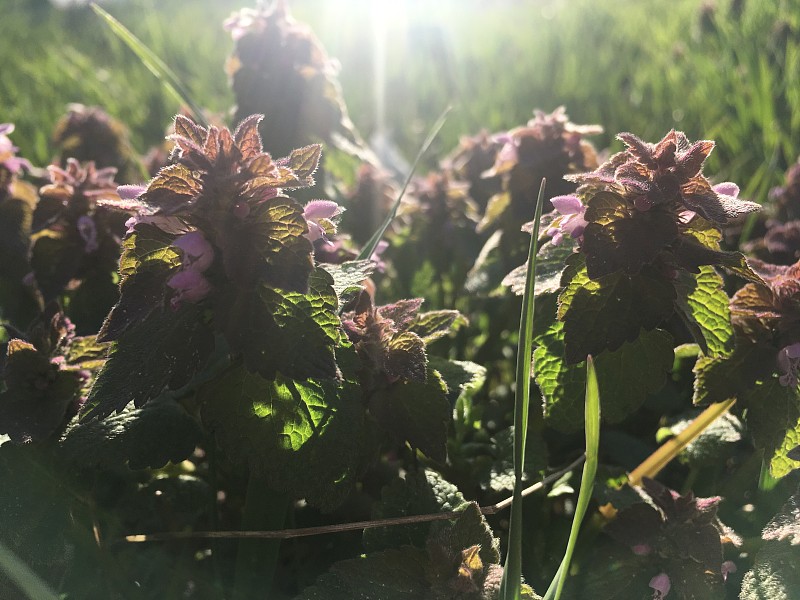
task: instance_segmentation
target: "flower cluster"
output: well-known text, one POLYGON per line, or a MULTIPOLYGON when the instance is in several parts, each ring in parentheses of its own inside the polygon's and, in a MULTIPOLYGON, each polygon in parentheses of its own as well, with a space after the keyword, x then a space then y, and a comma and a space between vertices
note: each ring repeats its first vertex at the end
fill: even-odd
POLYGON ((640 564, 638 569, 654 572, 649 584, 653 591, 653 600, 665 599, 672 588, 676 588, 679 596, 697 589, 721 589, 727 574, 737 568, 729 561, 723 561, 723 543, 729 543, 738 546, 743 542, 732 530, 719 521, 716 511, 721 497, 697 498, 691 493, 681 495, 652 480, 645 478, 639 491, 642 501, 620 510, 615 519, 606 525, 605 532, 615 540, 630 547, 640 564))
MULTIPOLYGON (((87 330, 103 321, 101 312, 108 310, 115 300, 114 286, 110 275, 116 270, 120 251, 120 243, 124 230, 124 217, 104 208, 101 204, 118 200, 115 166, 97 169, 92 161, 83 165, 71 157, 64 168, 53 165, 48 167, 51 182, 40 189, 40 198, 33 215, 33 229, 31 255, 31 264, 33 276, 46 302, 55 299, 68 292, 74 297, 85 292, 88 301, 89 288, 94 295, 103 290, 102 298, 110 298, 107 303, 85 319, 73 315, 79 328, 87 330), (79 290, 87 280, 91 282, 83 292, 79 290)), ((101 299, 96 297, 91 301, 96 302, 101 299)))
POLYGON ((184 116, 177 116, 172 139, 175 143, 171 164, 163 168, 146 187, 122 186, 119 199, 105 201, 103 205, 137 212, 129 221, 121 263, 120 302, 113 308, 100 333, 101 340, 117 339, 153 314, 161 314, 166 306, 184 316, 195 305, 214 314, 209 324, 225 338, 232 352, 243 354, 245 366, 267 378, 274 378, 277 370, 300 379, 315 375, 333 377, 336 371, 332 347, 338 338, 331 315, 330 326, 318 327, 303 311, 315 309, 322 315, 334 309, 337 300, 328 275, 317 274, 313 263, 313 243, 336 231, 333 220, 341 210, 334 202, 319 200, 303 205, 284 194, 288 190, 313 186, 321 150, 319 144, 299 149, 277 161, 263 151, 258 129, 260 115, 248 118, 233 132, 213 126, 203 128, 184 116), (287 352, 281 357, 274 352, 278 337, 287 335, 293 324, 319 344, 305 353, 318 357, 309 366, 287 352), (281 316, 285 304, 300 305, 290 317, 281 316), (130 305, 147 305, 147 309, 132 311, 130 305))
POLYGON ((296 21, 289 13, 286 2, 279 1, 269 6, 260 3, 256 9, 246 8, 233 14, 224 24, 235 42, 235 48, 226 65, 237 103, 234 120, 240 121, 255 113, 265 114, 268 118, 259 126, 269 152, 280 155, 316 140, 321 140, 340 149, 358 152, 363 144, 347 114, 340 86, 337 79, 338 65, 328 57, 324 49, 309 27, 296 21))

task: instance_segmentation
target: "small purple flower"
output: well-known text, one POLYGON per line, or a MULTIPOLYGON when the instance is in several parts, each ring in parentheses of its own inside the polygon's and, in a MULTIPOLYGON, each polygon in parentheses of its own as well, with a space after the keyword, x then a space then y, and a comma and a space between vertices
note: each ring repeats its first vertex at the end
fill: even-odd
POLYGON ((307 222, 309 231, 305 235, 309 241, 313 242, 319 239, 326 239, 325 230, 319 222, 322 220, 330 220, 341 213, 342 209, 339 205, 332 201, 324 200, 313 200, 305 206, 303 215, 307 222))
POLYGON ((738 185, 732 182, 724 182, 713 186, 712 188, 717 194, 732 197, 733 199, 737 199, 740 191, 740 189, 738 185))
POLYGON ((214 251, 211 245, 200 231, 193 231, 179 237, 173 242, 173 246, 179 248, 182 252, 182 268, 196 271, 200 274, 210 267, 214 258, 214 251))
POLYGON ((376 246, 374 251, 370 257, 370 260, 375 263, 375 270, 380 273, 385 273, 386 263, 381 259, 381 254, 388 248, 389 244, 386 240, 380 240, 376 246))
POLYGON ((557 226, 548 229, 547 234, 551 236, 553 245, 559 245, 566 234, 575 239, 580 239, 587 224, 584 218, 586 208, 577 196, 567 195, 554 197, 550 201, 555 209, 563 216, 556 221, 557 226))
POLYGON ((800 370, 800 343, 795 343, 780 350, 777 357, 777 362, 780 373, 779 381, 782 386, 796 388, 798 385, 798 373, 800 370))
POLYGON ((653 577, 649 583, 649 587, 654 588, 653 600, 660 600, 665 599, 671 588, 671 584, 669 576, 665 573, 661 573, 653 577))
POLYGON ((728 574, 737 572, 737 568, 736 564, 732 561, 728 560, 723 562, 721 566, 721 572, 723 577, 723 581, 726 581, 728 574))
POLYGON ((191 269, 181 269, 167 281, 167 285, 177 292, 171 300, 172 309, 177 309, 182 302, 188 302, 195 303, 205 298, 211 290, 211 286, 208 280, 198 271, 191 269))
POLYGON ((117 187, 117 192, 121 200, 132 200, 137 198, 147 191, 147 186, 143 185, 121 185, 117 187))
POLYGON ((99 248, 96 224, 90 215, 81 215, 77 221, 77 228, 80 235, 85 243, 84 250, 88 255, 94 252, 99 248))

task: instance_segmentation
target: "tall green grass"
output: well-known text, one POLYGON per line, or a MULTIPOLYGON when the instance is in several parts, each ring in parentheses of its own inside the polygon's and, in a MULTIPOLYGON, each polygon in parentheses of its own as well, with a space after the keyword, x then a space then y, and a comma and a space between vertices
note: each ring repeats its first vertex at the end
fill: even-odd
MULTIPOLYGON (((441 107, 450 104, 456 108, 431 152, 432 157, 452 147, 463 133, 505 129, 526 122, 534 107, 550 110, 563 103, 575 122, 599 123, 607 129, 596 145, 607 146, 617 131, 631 131, 652 142, 673 127, 685 130, 690 138, 711 138, 719 142, 707 172, 740 183, 746 196, 762 202, 800 152, 800 3, 796 0, 761 2, 746 0, 740 16, 726 2, 704 3, 697 0, 618 0, 598 3, 591 0, 511 0, 372 3, 340 0, 296 0, 288 2, 298 19, 308 22, 342 67, 340 76, 354 122, 367 134, 375 127, 375 85, 382 85, 391 101, 386 108, 387 126, 408 157, 441 107), (385 79, 374 81, 374 30, 382 19, 386 46, 385 79), (392 5, 388 14, 378 8, 392 5)), ((29 0, 5 0, 0 27, 0 120, 17 123, 16 143, 38 164, 50 159, 49 132, 68 102, 99 104, 132 127, 134 145, 142 151, 159 140, 177 106, 136 58, 99 24, 99 18, 86 7, 62 12, 29 0)), ((108 4, 108 10, 170 66, 198 103, 225 116, 232 103, 223 64, 232 44, 220 23, 231 11, 249 3, 208 0, 129 0, 108 4)))

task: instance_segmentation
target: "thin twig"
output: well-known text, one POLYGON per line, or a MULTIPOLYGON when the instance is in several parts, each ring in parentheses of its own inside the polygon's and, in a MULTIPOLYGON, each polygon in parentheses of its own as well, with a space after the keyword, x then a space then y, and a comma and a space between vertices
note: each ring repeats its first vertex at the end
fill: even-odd
MULTIPOLYGON (((463 511, 448 511, 448 512, 373 520, 304 528, 269 531, 191 531, 128 535, 124 538, 129 542, 143 542, 191 539, 286 539, 366 529, 369 528, 413 524, 458 518, 463 511)), ((541 481, 523 490, 522 495, 526 496, 541 489, 583 463, 586 455, 582 455, 563 469, 546 477, 541 481)), ((507 498, 499 503, 481 508, 481 514, 492 515, 511 506, 512 498, 507 498)))

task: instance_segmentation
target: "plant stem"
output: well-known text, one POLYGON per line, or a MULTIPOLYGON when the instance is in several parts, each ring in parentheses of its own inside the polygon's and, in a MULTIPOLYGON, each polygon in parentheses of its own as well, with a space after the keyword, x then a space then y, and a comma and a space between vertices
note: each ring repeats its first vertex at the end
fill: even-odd
MULTIPOLYGON (((276 539, 241 539, 238 544, 233 596, 233 600, 247 600, 257 597, 268 597, 271 590, 281 542, 276 539)), ((256 529, 269 530, 279 529, 284 525, 290 502, 289 497, 270 488, 263 474, 251 471, 249 478, 241 526, 244 531, 256 529)))

